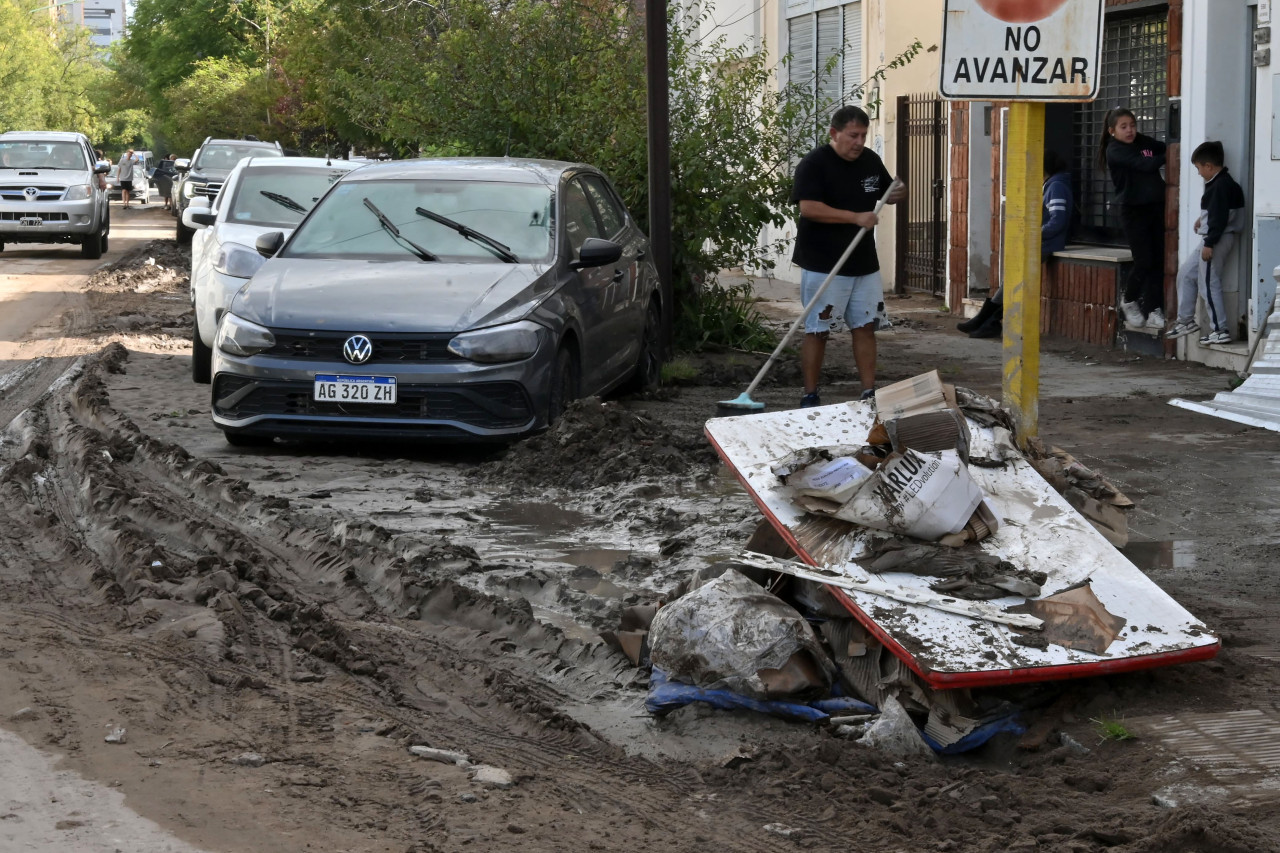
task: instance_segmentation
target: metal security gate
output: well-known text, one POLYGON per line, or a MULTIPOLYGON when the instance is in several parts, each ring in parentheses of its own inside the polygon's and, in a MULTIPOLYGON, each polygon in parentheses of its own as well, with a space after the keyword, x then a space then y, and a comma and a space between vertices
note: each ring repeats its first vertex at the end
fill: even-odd
POLYGON ((897 174, 908 184, 907 202, 897 204, 897 224, 895 290, 900 293, 909 290, 944 296, 946 284, 947 221, 945 196, 947 123, 947 104, 935 95, 923 94, 897 97, 897 174))

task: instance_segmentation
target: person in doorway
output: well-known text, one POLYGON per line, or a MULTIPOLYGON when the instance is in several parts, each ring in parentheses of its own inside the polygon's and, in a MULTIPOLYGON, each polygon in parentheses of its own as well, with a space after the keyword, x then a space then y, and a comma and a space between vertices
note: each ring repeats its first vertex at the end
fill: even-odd
POLYGON ((173 179, 176 173, 175 165, 176 154, 170 153, 168 157, 158 163, 153 177, 158 193, 164 198, 164 210, 171 210, 172 199, 171 194, 173 179))
POLYGON ((1166 323, 1163 306, 1165 183, 1160 171, 1165 163, 1166 144, 1138 132, 1136 118, 1130 110, 1120 107, 1108 111, 1098 150, 1098 165, 1108 167, 1120 208, 1122 225, 1132 256, 1132 262, 1120 308, 1129 329, 1163 330, 1166 323))
MULTIPOLYGON (((1043 159, 1044 181, 1042 192, 1042 225, 1040 242, 1042 263, 1048 260, 1052 254, 1065 248, 1074 205, 1071 178, 1066 162, 1055 151, 1046 151, 1043 159)), ((984 301, 983 306, 975 317, 957 324, 958 329, 973 338, 1002 338, 1003 288, 1002 283, 994 296, 984 301)))
MULTIPOLYGON (((118 166, 117 180, 120 187, 123 207, 129 206, 135 175, 141 175, 143 181, 147 180, 142 171, 142 159, 134 154, 134 149, 129 148, 120 159, 118 166)), ((142 201, 145 205, 145 192, 142 201)))
MULTIPOLYGON (((801 270, 801 297, 807 306, 862 227, 869 231, 834 277, 821 300, 804 319, 805 333, 800 349, 803 384, 802 408, 820 405, 818 387, 829 333, 849 328, 863 399, 874 395, 876 363, 875 318, 884 298, 873 230, 878 221, 873 209, 893 182, 879 155, 865 147, 871 119, 861 108, 846 105, 835 112, 830 122, 829 141, 808 153, 797 166, 791 198, 799 213, 793 261, 801 270)), ((896 203, 906 197, 906 188, 902 184, 888 196, 887 203, 896 203)))
POLYGON ((1244 223, 1245 198, 1243 191, 1225 166, 1224 150, 1221 142, 1207 141, 1196 147, 1190 161, 1204 181, 1204 190, 1201 200, 1201 212, 1195 223, 1195 232, 1202 237, 1180 266, 1177 278, 1178 307, 1175 325, 1167 334, 1167 338, 1180 338, 1200 330, 1195 315, 1197 293, 1204 302, 1211 330, 1198 340, 1201 345, 1230 343, 1232 339, 1225 311, 1220 270, 1234 247, 1244 223))

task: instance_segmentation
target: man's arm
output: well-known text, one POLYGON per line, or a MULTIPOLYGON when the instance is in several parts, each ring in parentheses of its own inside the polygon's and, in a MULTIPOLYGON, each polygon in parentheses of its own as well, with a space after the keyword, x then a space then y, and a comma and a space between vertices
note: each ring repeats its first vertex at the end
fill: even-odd
POLYGON ((817 222, 839 224, 851 224, 869 228, 875 227, 878 222, 878 217, 872 212, 855 212, 832 207, 820 201, 814 200, 800 200, 799 209, 801 217, 817 222))

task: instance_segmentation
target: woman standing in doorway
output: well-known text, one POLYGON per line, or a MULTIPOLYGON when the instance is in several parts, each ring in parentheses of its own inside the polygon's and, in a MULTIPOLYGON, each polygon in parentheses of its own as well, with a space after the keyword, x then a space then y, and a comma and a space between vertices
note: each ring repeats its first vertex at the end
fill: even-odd
POLYGON ((1133 260, 1120 305, 1127 325, 1131 329, 1145 328, 1162 331, 1166 323, 1163 309, 1163 283, 1165 232, 1165 183, 1159 171, 1165 164, 1165 143, 1138 132, 1136 118, 1129 109, 1119 107, 1108 111, 1099 144, 1098 165, 1108 167, 1120 206, 1121 220, 1133 260))

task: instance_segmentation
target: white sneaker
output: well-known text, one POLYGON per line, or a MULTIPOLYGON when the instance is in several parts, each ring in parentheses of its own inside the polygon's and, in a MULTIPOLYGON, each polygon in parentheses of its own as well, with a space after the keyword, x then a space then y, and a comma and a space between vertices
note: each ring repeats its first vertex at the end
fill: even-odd
POLYGON ((1139 308, 1136 302, 1127 302, 1122 300, 1120 304, 1122 314, 1127 325, 1132 328, 1140 328, 1145 325, 1146 319, 1139 308))
POLYGON ((1146 319, 1145 326, 1150 329, 1163 330, 1167 324, 1165 316, 1160 308, 1156 308, 1150 312, 1146 319))
POLYGON ((1171 330, 1165 335, 1169 339, 1175 339, 1183 337, 1198 331, 1200 328, 1195 319, 1185 323, 1181 321, 1177 322, 1171 330))

